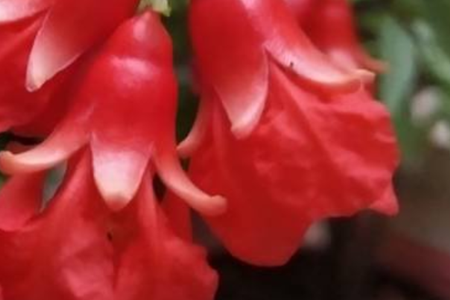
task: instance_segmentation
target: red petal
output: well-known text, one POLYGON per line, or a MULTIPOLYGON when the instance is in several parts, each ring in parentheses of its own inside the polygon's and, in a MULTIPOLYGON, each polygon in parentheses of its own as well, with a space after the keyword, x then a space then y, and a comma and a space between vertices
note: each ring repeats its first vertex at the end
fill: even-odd
POLYGON ((229 117, 234 134, 240 138, 247 137, 258 123, 265 106, 268 84, 268 60, 273 59, 279 64, 292 71, 307 87, 326 92, 354 91, 361 86, 362 80, 373 77, 369 72, 361 70, 348 71, 332 64, 330 60, 315 48, 298 26, 284 3, 278 0, 251 1, 237 0, 196 0, 191 3, 190 18, 190 28, 194 50, 200 73, 204 80, 203 85, 210 85, 221 101, 229 117))
POLYGON ((165 196, 162 204, 163 206, 164 212, 168 219, 172 228, 176 234, 178 236, 188 241, 193 241, 192 233, 192 229, 190 209, 185 202, 180 199, 173 194, 169 192, 165 196))
POLYGON ((369 207, 384 196, 383 192, 391 185, 392 174, 398 162, 398 155, 388 113, 364 91, 332 98, 319 98, 295 86, 278 68, 273 67, 271 78, 271 85, 267 109, 254 133, 245 140, 236 140, 227 129, 228 125, 218 107, 213 117, 212 135, 191 162, 193 179, 203 189, 209 192, 222 194, 228 199, 229 205, 227 212, 219 217, 209 218, 209 223, 234 255, 249 262, 262 265, 276 265, 284 263, 295 251, 300 243, 302 234, 312 221, 328 217, 350 215, 369 207))
POLYGON ((44 178, 44 174, 40 173, 29 175, 19 175, 12 178, 4 185, 0 191, 0 230, 5 231, 12 231, 20 229, 24 224, 39 212, 42 204, 42 194, 44 178))
POLYGON ((268 67, 266 53, 262 46, 262 41, 249 19, 241 1, 231 0, 223 1, 197 0, 192 2, 190 9, 190 29, 195 54, 201 74, 213 87, 219 96, 231 121, 232 129, 237 136, 244 136, 251 132, 256 125, 264 108, 265 101, 267 96, 268 74, 268 67))
POLYGON ((319 3, 323 2, 324 1, 308 0, 285 0, 292 14, 294 14, 299 22, 302 26, 302 27, 306 24, 307 24, 312 15, 314 11, 315 6, 319 3))
POLYGON ((118 263, 120 267, 117 274, 116 291, 116 299, 127 300, 142 300, 146 299, 163 300, 212 300, 217 286, 217 275, 207 266, 205 254, 201 249, 185 242, 173 235, 161 211, 157 206, 150 185, 144 183, 136 200, 118 217, 117 222, 123 229, 127 228, 131 231, 113 233, 113 241, 117 249, 122 249, 122 254, 118 263))
POLYGON ((51 9, 37 37, 32 50, 30 58, 27 76, 27 87, 31 90, 35 90, 39 88, 47 81, 74 61, 87 50, 94 45, 107 37, 123 20, 132 15, 136 8, 138 0, 117 0, 112 4, 106 0, 99 0, 95 1, 87 0, 58 0, 51 9), (80 30, 80 24, 83 24, 83 30, 80 30))
POLYGON ((204 141, 207 129, 209 126, 210 119, 211 121, 212 103, 206 99, 200 102, 199 109, 196 118, 195 122, 188 136, 178 145, 177 149, 180 156, 186 158, 192 155, 201 145, 204 141))
POLYGON ((371 76, 367 72, 353 70, 345 71, 334 65, 320 52, 313 45, 304 33, 299 28, 283 1, 275 0, 266 0, 264 1, 253 1, 248 4, 248 10, 253 18, 251 23, 264 34, 265 44, 266 48, 276 61, 288 69, 293 71, 297 76, 312 88, 324 91, 355 91, 361 84, 361 80, 365 80, 367 76, 371 76))
POLYGON ((9 174, 26 173, 34 172, 48 169, 68 159, 74 153, 86 144, 88 138, 85 118, 89 118, 90 114, 80 115, 74 114, 65 119, 43 143, 30 150, 18 154, 14 154, 8 151, 4 151, 0 153, 0 166, 1 170, 9 174))
POLYGON ((385 192, 380 199, 373 204, 370 208, 377 212, 390 216, 394 216, 398 214, 399 210, 399 204, 398 202, 392 186, 391 186, 387 188, 385 192))
POLYGON ((0 31, 0 40, 2 40, 0 47, 0 63, 3 69, 9 72, 3 72, 0 76, 0 131, 8 130, 12 126, 21 125, 28 122, 38 114, 45 106, 58 83, 54 81, 36 93, 31 93, 26 90, 24 85, 27 60, 32 42, 41 23, 39 18, 25 20, 14 24, 3 25, 0 31))
POLYGON ((0 25, 3 23, 14 22, 37 14, 49 8, 53 1, 54 0, 0 0, 0 25))
POLYGON ((89 165, 89 160, 86 156, 74 169, 70 170, 66 180, 47 210, 39 216, 29 221, 27 225, 18 232, 10 233, 0 233, 1 246, 0 251, 0 279, 3 289, 4 297, 9 300, 35 300, 52 299, 85 300, 98 299, 102 300, 113 299, 111 291, 113 275, 112 250, 105 233, 104 225, 105 215, 108 211, 101 201, 95 191, 89 165))
MULTIPOLYGON (((381 72, 385 70, 387 66, 384 62, 378 61, 370 57, 361 46, 357 36, 357 31, 351 6, 347 0, 323 0, 316 3, 307 24, 305 30, 316 46, 325 52, 337 63, 341 65, 345 68, 351 68, 358 67, 367 69, 376 72, 381 72)), ((297 0, 297 2, 303 2, 304 0, 297 0)))
POLYGON ((200 189, 190 180, 181 166, 175 151, 175 142, 167 142, 159 148, 155 154, 155 165, 160 176, 163 181, 170 190, 172 192, 185 201, 193 208, 206 215, 215 215, 222 214, 227 208, 226 199, 218 195, 211 196, 200 189))

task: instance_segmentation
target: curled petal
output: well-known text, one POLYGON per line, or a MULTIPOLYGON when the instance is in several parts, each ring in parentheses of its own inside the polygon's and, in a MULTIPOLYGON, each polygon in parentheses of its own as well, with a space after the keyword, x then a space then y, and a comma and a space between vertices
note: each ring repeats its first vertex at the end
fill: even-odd
POLYGON ((201 75, 213 86, 213 92, 218 94, 231 121, 232 130, 237 137, 243 138, 249 134, 256 125, 264 108, 267 95, 268 81, 268 64, 266 54, 261 46, 260 38, 253 28, 239 1, 231 1, 206 1, 193 1, 190 10, 190 30, 193 41, 193 45, 201 75))
POLYGON ((90 1, 92 0, 82 0, 74 1, 62 0, 56 2, 46 18, 42 27, 39 32, 31 52, 27 74, 27 88, 32 91, 38 89, 47 81, 74 61, 89 48, 108 36, 126 17, 131 16, 136 8, 137 4, 137 0, 118 0, 112 5, 106 0, 90 1), (83 31, 78 27, 83 24, 83 31), (108 7, 107 13, 103 10, 108 7))
POLYGON ((0 24, 5 23, 13 22, 32 16, 41 12, 49 8, 53 1, 54 0, 19 0, 21 1, 13 0, 0 0, 0 24))
POLYGON ((86 144, 88 138, 84 122, 77 122, 72 119, 65 122, 51 135, 41 144, 30 150, 17 154, 6 151, 0 153, 0 169, 9 174, 26 173, 34 172, 48 169, 64 161, 74 153, 86 144))
POLYGON ((186 138, 178 145, 177 150, 181 157, 186 158, 192 155, 200 146, 204 142, 204 138, 206 134, 211 116, 211 103, 206 99, 201 101, 194 125, 186 138))
POLYGON ((273 0, 265 1, 244 1, 251 16, 253 25, 260 30, 264 36, 264 46, 276 62, 292 72, 312 88, 327 92, 328 91, 342 91, 346 92, 355 91, 361 86, 361 81, 370 76, 369 72, 362 70, 355 70, 347 71, 335 65, 323 54, 314 46, 305 34, 297 25, 294 18, 290 13, 286 5, 283 1, 273 0))
POLYGON ((4 131, 9 130, 11 126, 15 126, 24 124, 28 122, 38 114, 45 106, 55 86, 53 83, 47 86, 35 93, 30 93, 25 89, 24 85, 26 66, 29 50, 31 46, 41 22, 40 18, 35 18, 25 21, 2 26, 0 33, 0 39, 2 42, 0 48, 0 59, 3 70, 9 70, 2 73, 0 77, 0 131, 4 131))
POLYGON ((158 173, 164 182, 172 192, 185 201, 192 207, 202 213, 208 215, 215 215, 223 213, 226 209, 226 200, 220 196, 211 196, 205 193, 195 186, 187 176, 185 172, 181 166, 175 151, 175 143, 166 142, 160 149, 156 149, 154 160, 158 173))

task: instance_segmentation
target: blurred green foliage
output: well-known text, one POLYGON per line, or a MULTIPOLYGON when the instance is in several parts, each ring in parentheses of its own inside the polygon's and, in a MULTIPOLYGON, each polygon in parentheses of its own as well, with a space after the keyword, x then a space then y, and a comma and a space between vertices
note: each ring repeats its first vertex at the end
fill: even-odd
POLYGON ((361 33, 364 41, 375 55, 389 62, 390 70, 380 78, 379 96, 387 105, 392 113, 402 150, 404 164, 417 163, 429 146, 429 139, 430 131, 438 121, 450 121, 450 0, 353 0, 360 23, 361 33), (431 87, 440 104, 438 109, 432 113, 426 122, 415 122, 412 113, 413 100, 420 92, 431 87))

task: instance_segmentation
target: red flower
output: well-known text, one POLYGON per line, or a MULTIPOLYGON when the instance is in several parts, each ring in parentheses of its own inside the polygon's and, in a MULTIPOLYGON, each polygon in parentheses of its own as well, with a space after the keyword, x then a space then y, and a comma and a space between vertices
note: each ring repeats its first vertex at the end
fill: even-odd
POLYGON ((210 83, 218 94, 232 123, 232 129, 236 135, 244 136, 251 132, 263 110, 267 92, 269 67, 270 63, 275 63, 292 73, 308 88, 323 92, 355 90, 359 85, 359 75, 367 75, 367 72, 344 72, 328 63, 327 59, 323 54, 316 50, 309 40, 297 27, 293 18, 289 16, 286 6, 278 1, 206 0, 194 0, 191 5, 190 14, 190 25, 193 44, 199 70, 210 83), (240 72, 235 72, 238 67, 240 72))
POLYGON ((85 75, 66 115, 48 139, 34 149, 18 155, 13 155, 7 152, 1 155, 0 162, 3 170, 9 173, 32 172, 49 168, 66 160, 79 149, 89 145, 92 152, 94 177, 100 192, 110 208, 117 210, 122 209, 135 195, 148 166, 154 164, 159 174, 170 190, 187 201, 195 208, 206 213, 218 213, 224 210, 225 201, 220 197, 211 197, 196 188, 189 180, 179 164, 175 142, 176 82, 173 74, 171 40, 155 14, 148 12, 139 17, 132 19, 121 26, 102 48, 85 75))
POLYGON ((162 211, 158 206, 151 189, 151 173, 147 174, 133 202, 119 213, 112 213, 105 205, 97 191, 93 181, 89 153, 85 151, 80 156, 71 162, 64 181, 44 212, 40 212, 42 200, 39 191, 42 174, 13 177, 0 192, 1 211, 6 212, 0 222, 0 280, 5 298, 9 300, 46 300, 50 299, 85 300, 142 300, 146 299, 169 300, 189 299, 194 300, 208 300, 212 298, 217 282, 216 274, 205 265, 204 252, 174 235, 162 211))
POLYGON ((307 0, 285 0, 291 5, 299 23, 316 46, 323 51, 337 63, 346 68, 355 67, 364 68, 376 72, 380 72, 386 69, 385 63, 374 59, 369 56, 362 47, 359 42, 352 9, 347 0, 319 0, 315 1, 307 0))
MULTIPOLYGON (((61 83, 62 79, 58 78, 51 80, 56 74, 66 68, 78 57, 91 47, 103 39, 125 18, 132 15, 137 5, 138 0, 125 0, 115 1, 113 6, 107 0, 95 1, 85 0, 77 1, 57 0, 53 1, 47 0, 5 0, 0 2, 0 36, 2 43, 0 50, 0 65, 4 71, 0 77, 0 131, 5 131, 11 127, 26 124, 43 110, 61 83), (50 82, 40 89, 49 79, 50 82), (78 29, 83 23, 83 30, 78 29)), ((42 127, 49 127, 44 124, 42 127)))
POLYGON ((228 200, 228 209, 223 215, 207 218, 211 227, 235 256, 252 263, 262 265, 276 265, 284 263, 298 247, 304 232, 312 222, 328 217, 351 215, 391 195, 391 178, 398 161, 397 149, 388 114, 382 106, 369 97, 355 71, 349 74, 345 73, 317 51, 300 30, 284 3, 276 0, 193 0, 191 6, 191 31, 196 58, 201 76, 201 108, 197 122, 190 136, 179 148, 186 154, 195 150, 191 164, 191 177, 201 188, 210 193, 224 195, 228 200))

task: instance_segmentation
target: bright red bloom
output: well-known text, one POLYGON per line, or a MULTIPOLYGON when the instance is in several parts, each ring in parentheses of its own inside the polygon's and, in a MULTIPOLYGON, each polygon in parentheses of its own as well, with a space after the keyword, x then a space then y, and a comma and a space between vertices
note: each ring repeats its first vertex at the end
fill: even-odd
POLYGON ((104 38, 123 20, 134 13, 138 0, 126 0, 114 1, 114 5, 105 0, 97 1, 84 0, 80 1, 54 0, 5 0, 0 2, 0 36, 2 43, 0 50, 0 65, 4 71, 0 77, 0 131, 6 130, 13 126, 22 125, 28 122, 42 111, 61 83, 62 79, 58 78, 51 80, 56 74, 66 68, 82 54, 104 38), (83 24, 83 30, 79 30, 79 24, 83 24), (40 89, 48 80, 50 82, 40 89))
POLYGON ((173 71, 171 41, 155 13, 148 13, 125 23, 120 27, 102 48, 85 75, 66 115, 48 139, 34 149, 15 156, 7 152, 2 154, 0 161, 3 170, 9 173, 31 172, 46 169, 61 163, 82 147, 89 146, 92 151, 94 177, 99 190, 109 207, 115 210, 121 209, 135 196, 143 176, 149 165, 154 164, 159 174, 169 189, 188 202, 195 208, 206 213, 218 213, 224 210, 225 201, 220 197, 211 197, 196 188, 187 177, 180 165, 177 157, 175 140, 176 82, 173 71))
POLYGON ((41 212, 42 198, 39 187, 42 175, 23 175, 11 178, 0 194, 0 211, 7 217, 0 219, 0 280, 5 298, 9 300, 41 300, 56 299, 79 300, 142 300, 146 299, 165 300, 211 300, 217 284, 217 275, 206 265, 203 251, 176 237, 154 197, 151 186, 151 173, 147 174, 133 202, 119 213, 113 213, 105 205, 95 187, 92 175, 89 153, 85 151, 81 158, 72 161, 61 186, 45 210, 41 212))
POLYGON ((296 25, 295 21, 290 15, 285 5, 272 0, 264 1, 233 0, 229 1, 217 0, 194 0, 191 5, 190 12, 190 28, 196 60, 200 72, 211 84, 219 96, 232 123, 232 129, 238 136, 244 136, 250 132, 256 124, 263 110, 268 88, 269 66, 271 62, 276 63, 291 73, 308 88, 324 92, 353 90, 359 86, 359 75, 368 75, 352 71, 344 72, 328 63, 328 59, 314 47, 305 35, 296 25), (238 67, 240 72, 235 72, 238 67))
POLYGON ((289 4, 299 23, 315 45, 344 68, 362 68, 377 72, 385 71, 386 65, 382 62, 374 59, 369 56, 360 44, 357 34, 357 30, 351 5, 347 0, 285 0, 289 4))
MULTIPOLYGON (((182 152, 189 153, 200 147, 193 155, 191 166, 191 177, 203 190, 225 196, 228 201, 228 210, 222 215, 207 219, 211 227, 235 256, 252 263, 262 265, 276 265, 284 263, 298 247, 304 232, 312 222, 328 217, 351 215, 372 205, 382 199, 392 200, 392 174, 398 163, 397 148, 387 111, 370 97, 355 74, 349 76, 316 50, 300 30, 284 3, 277 0, 193 0, 191 6, 191 30, 196 58, 201 76, 201 108, 197 122, 190 136, 180 147, 182 152)), ((390 212, 395 202, 386 201, 377 208, 390 212)))

